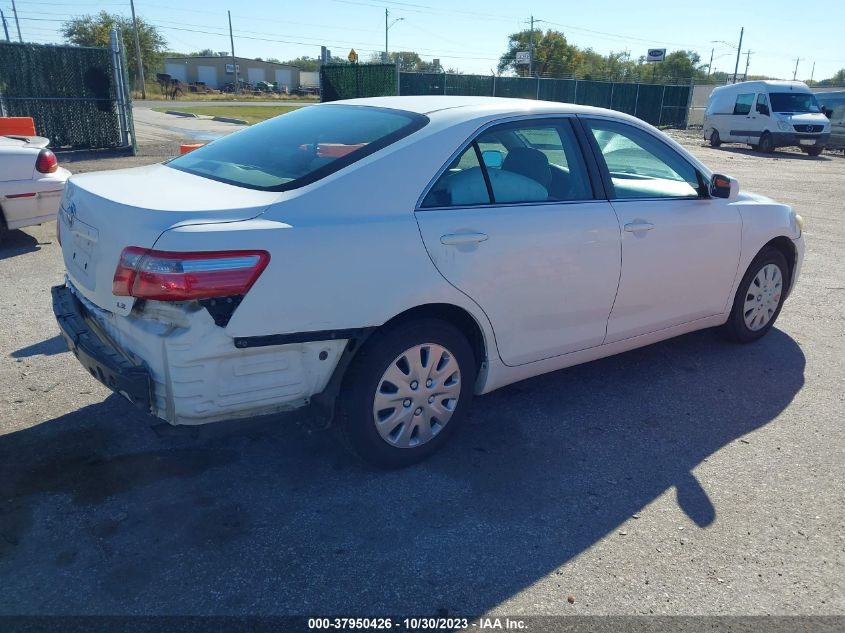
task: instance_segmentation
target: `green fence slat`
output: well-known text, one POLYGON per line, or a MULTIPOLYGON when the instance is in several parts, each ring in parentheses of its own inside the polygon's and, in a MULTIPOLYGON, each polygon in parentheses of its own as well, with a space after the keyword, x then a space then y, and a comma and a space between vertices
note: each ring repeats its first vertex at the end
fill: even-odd
MULTIPOLYGON (((687 108, 691 86, 624 83, 592 80, 554 79, 523 77, 494 77, 490 75, 458 75, 438 73, 420 73, 400 72, 399 91, 401 95, 442 95, 489 96, 547 100, 613 109, 636 116, 654 125, 684 127, 687 120, 687 108)), ((395 66, 378 64, 324 66, 321 71, 323 101, 395 94, 396 83, 395 66)))
POLYGON ((36 45, 0 42, 0 102, 6 116, 33 117, 38 134, 50 138, 52 147, 91 148, 108 148, 121 146, 121 135, 111 51, 104 48, 36 45))

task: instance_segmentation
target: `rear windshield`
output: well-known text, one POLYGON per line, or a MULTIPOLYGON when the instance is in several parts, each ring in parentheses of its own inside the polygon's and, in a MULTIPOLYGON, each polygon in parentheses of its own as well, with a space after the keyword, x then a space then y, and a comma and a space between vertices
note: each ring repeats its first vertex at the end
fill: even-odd
POLYGON ((345 105, 321 105, 304 107, 233 134, 168 162, 168 166, 192 174, 243 187, 268 191, 286 191, 314 182, 389 145, 423 127, 428 121, 426 116, 392 109, 345 105))
POLYGON ((773 112, 784 113, 817 113, 822 112, 814 95, 809 93, 799 93, 789 92, 787 93, 771 93, 769 94, 773 112))

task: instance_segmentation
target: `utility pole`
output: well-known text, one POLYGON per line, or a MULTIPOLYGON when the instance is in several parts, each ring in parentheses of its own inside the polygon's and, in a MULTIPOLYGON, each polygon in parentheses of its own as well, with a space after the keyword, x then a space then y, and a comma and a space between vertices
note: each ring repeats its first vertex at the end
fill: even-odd
POLYGON ((236 61, 232 28, 231 16, 231 12, 227 10, 228 17, 230 36, 230 40, 232 55, 233 69, 234 73, 235 89, 235 95, 240 93, 239 79, 238 72, 238 66, 236 61))
POLYGON ((134 44, 135 48, 138 79, 140 81, 141 93, 142 99, 146 100, 145 86, 145 82, 143 66, 143 61, 141 56, 141 52, 138 26, 134 6, 134 0, 130 0, 131 16, 132 16, 134 35, 134 44))
POLYGON ((10 38, 9 34, 8 27, 5 16, 2 11, 2 9, 0 9, 0 21, 2 21, 4 30, 5 31, 6 41, 11 41, 10 38))
POLYGON ((741 49, 744 32, 744 27, 741 27, 741 32, 739 42, 737 49, 737 55, 734 74, 733 83, 737 83, 738 66, 741 53, 741 49))
POLYGON ((707 76, 709 77, 711 73, 714 54, 714 48, 711 48, 711 54, 710 61, 708 65, 708 71, 707 76))
POLYGON ((750 56, 753 52, 749 50, 747 50, 747 55, 745 71, 745 79, 747 82, 748 78, 748 72, 750 61, 750 56))
POLYGON ((797 73, 798 67, 800 61, 800 57, 796 59, 796 63, 793 75, 793 80, 796 80, 797 73))
POLYGON ((23 42, 21 34, 20 26, 17 12, 15 2, 15 0, 11 0, 13 14, 16 24, 18 36, 21 43, 23 42))
POLYGON ((529 70, 528 77, 533 76, 533 41, 534 23, 534 19, 533 14, 530 18, 529 48, 529 70))

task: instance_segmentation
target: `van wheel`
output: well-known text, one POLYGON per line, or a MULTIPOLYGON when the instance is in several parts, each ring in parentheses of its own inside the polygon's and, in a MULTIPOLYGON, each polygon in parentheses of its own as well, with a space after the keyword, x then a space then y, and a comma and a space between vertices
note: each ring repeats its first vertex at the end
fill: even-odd
POLYGON ((465 416, 472 398, 477 370, 474 352, 462 332, 449 323, 434 319, 422 319, 404 323, 372 335, 350 366, 338 401, 337 427, 343 441, 352 452, 365 461, 380 468, 398 468, 408 466, 427 458, 442 446, 457 429, 465 416))
POLYGON ((723 327, 723 333, 729 338, 738 342, 749 343, 762 337, 771 329, 779 315, 790 284, 790 273, 787 261, 782 252, 771 246, 765 248, 754 258, 740 283, 728 320, 723 327))
POLYGON ((822 152, 824 148, 818 147, 813 147, 809 148, 802 148, 802 151, 810 156, 819 156, 822 152))
POLYGON ((718 148, 722 143, 718 132, 715 128, 711 134, 709 142, 710 142, 711 147, 718 148))
POLYGON ((768 132, 764 132, 760 138, 758 147, 760 152, 767 153, 771 153, 775 151, 773 136, 768 132))

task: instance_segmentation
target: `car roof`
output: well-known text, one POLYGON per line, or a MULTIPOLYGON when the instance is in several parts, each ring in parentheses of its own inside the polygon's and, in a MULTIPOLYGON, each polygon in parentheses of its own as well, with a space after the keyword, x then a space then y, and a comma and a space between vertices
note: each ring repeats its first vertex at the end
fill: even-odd
POLYGON ((334 101, 324 105, 337 104, 389 108, 427 115, 445 110, 463 109, 467 115, 495 115, 515 113, 528 114, 558 113, 563 114, 604 114, 626 117, 621 112, 586 106, 559 102, 514 98, 467 96, 435 96, 411 96, 377 97, 334 101))

